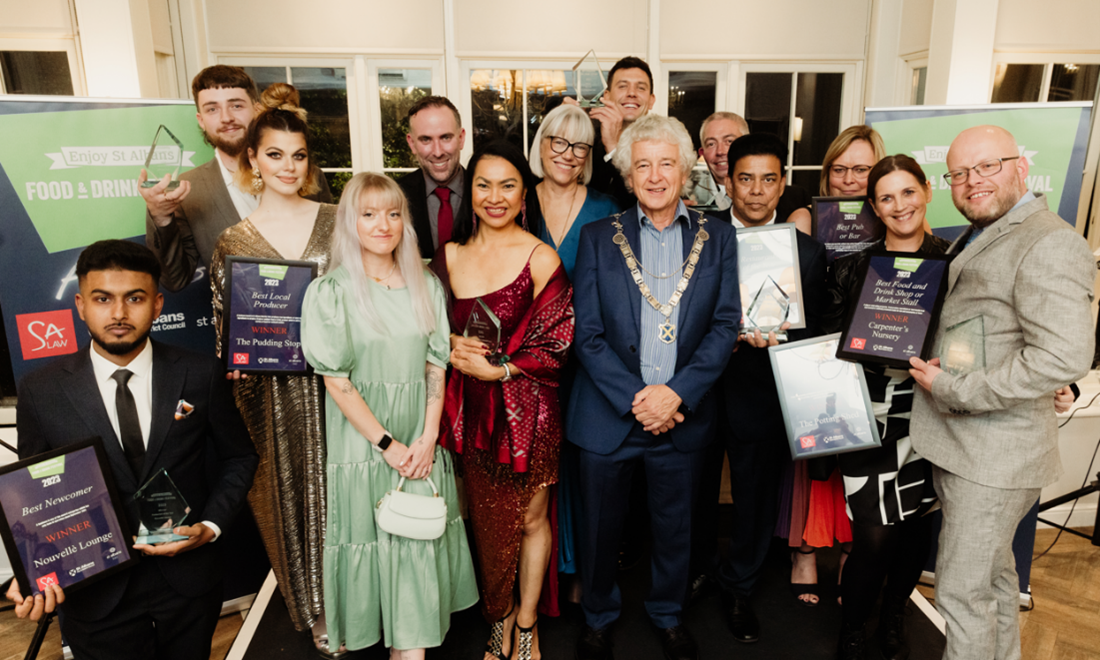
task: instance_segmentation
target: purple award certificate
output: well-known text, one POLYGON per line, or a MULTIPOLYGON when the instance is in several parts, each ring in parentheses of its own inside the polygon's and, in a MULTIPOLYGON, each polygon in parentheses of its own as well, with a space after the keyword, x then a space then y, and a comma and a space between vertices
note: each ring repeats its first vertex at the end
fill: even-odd
POLYGON ((23 596, 37 594, 53 583, 69 591, 133 565, 139 560, 131 554, 129 529, 101 442, 95 437, 0 468, 0 531, 23 596))
POLYGON ((885 236, 885 227, 872 208, 866 197, 814 197, 812 207, 812 236, 825 246, 827 263, 830 267, 834 259, 865 249, 885 236))
POLYGON ((908 369, 911 356, 928 360, 940 310, 946 291, 950 257, 896 252, 875 252, 869 257, 859 293, 850 305, 844 331, 837 352, 837 358, 863 362, 875 362, 901 369, 908 369))
POLYGON ((308 261, 269 260, 232 256, 227 256, 225 267, 225 306, 222 331, 222 353, 228 370, 238 370, 243 373, 305 375, 311 372, 301 345, 301 314, 306 290, 317 274, 318 264, 308 261))

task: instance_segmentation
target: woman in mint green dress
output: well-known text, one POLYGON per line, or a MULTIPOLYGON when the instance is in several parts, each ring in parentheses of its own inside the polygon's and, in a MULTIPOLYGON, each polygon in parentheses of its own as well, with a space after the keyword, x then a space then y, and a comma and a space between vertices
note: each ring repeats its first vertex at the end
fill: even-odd
POLYGON ((326 390, 328 513, 324 551, 324 595, 330 649, 362 649, 383 640, 393 660, 421 660, 425 648, 439 646, 448 631, 451 613, 472 606, 479 597, 456 492, 453 455, 436 444, 443 403, 443 382, 450 346, 445 296, 437 279, 423 268, 406 201, 396 183, 384 176, 364 172, 351 180, 343 193, 333 234, 332 265, 328 273, 311 284, 303 306, 303 344, 308 361, 324 379, 326 390), (405 476, 405 492, 431 494, 431 487, 421 479, 429 475, 447 504, 448 523, 443 536, 430 542, 389 535, 376 526, 375 504, 405 476))

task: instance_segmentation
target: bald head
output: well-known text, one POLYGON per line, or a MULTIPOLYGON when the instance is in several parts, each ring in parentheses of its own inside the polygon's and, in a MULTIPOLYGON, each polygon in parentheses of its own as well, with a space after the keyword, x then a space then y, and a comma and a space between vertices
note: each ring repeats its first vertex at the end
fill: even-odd
POLYGON ((1026 192, 1025 180, 1028 172, 1027 158, 1019 157, 1019 149, 1011 133, 998 126, 985 125, 970 128, 960 133, 952 143, 947 156, 947 167, 949 172, 966 171, 967 179, 951 186, 953 202, 958 209, 971 223, 980 228, 986 227, 1005 215, 1026 192), (983 177, 978 171, 987 171, 997 163, 1001 166, 1000 170, 983 177))

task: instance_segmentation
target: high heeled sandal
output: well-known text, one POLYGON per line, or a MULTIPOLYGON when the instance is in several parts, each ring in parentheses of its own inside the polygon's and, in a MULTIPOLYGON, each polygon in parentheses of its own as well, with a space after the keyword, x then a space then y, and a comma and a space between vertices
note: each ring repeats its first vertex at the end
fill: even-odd
POLYGON ((493 623, 491 627, 491 635, 486 647, 486 652, 496 658, 503 660, 510 660, 511 654, 503 655, 503 645, 505 621, 510 617, 514 610, 515 606, 514 602, 512 608, 500 619, 493 623))
MULTIPOLYGON (((790 585, 791 591, 800 605, 807 607, 816 607, 820 601, 820 597, 818 591, 818 584, 814 583, 795 583, 791 580, 790 585), (804 599, 803 596, 812 596, 818 599, 818 601, 812 601, 804 599)), ((797 548, 791 552, 792 566, 794 562, 794 553, 805 555, 814 555, 817 549, 811 548, 809 552, 804 552, 801 548, 797 548)))
POLYGON ((339 649, 333 650, 330 647, 330 641, 327 633, 321 635, 314 640, 315 647, 319 656, 327 660, 339 660, 347 656, 348 652, 345 645, 341 645, 339 649))
POLYGON ((530 627, 526 628, 520 627, 517 620, 515 627, 515 637, 513 646, 513 650, 516 660, 532 660, 534 635, 534 631, 538 624, 538 618, 530 627))

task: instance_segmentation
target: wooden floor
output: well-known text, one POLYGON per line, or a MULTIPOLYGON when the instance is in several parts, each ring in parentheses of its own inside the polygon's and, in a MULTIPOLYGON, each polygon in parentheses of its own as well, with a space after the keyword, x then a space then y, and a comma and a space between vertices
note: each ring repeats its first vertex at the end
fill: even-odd
MULTIPOLYGON (((1021 614, 1022 657, 1026 660, 1100 660, 1100 548, 1091 545, 1087 540, 1064 533, 1052 550, 1033 565, 1032 574, 1033 610, 1021 614)), ((0 660, 21 660, 34 631, 34 625, 16 619, 11 611, 0 612, 0 660)), ((211 660, 223 660, 243 620, 239 613, 222 617, 215 635, 211 660)), ((42 660, 62 660, 58 627, 53 625, 38 658, 42 660)), ((1055 536, 1055 530, 1044 529, 1037 532, 1036 553, 1046 549, 1055 536)), ((1081 530, 1092 533, 1091 528, 1081 530)))

